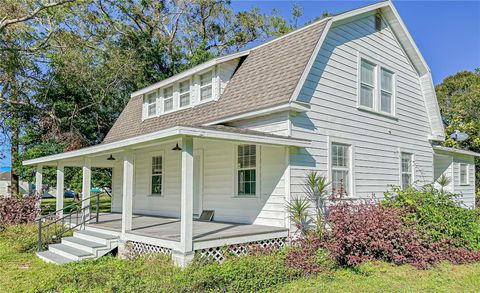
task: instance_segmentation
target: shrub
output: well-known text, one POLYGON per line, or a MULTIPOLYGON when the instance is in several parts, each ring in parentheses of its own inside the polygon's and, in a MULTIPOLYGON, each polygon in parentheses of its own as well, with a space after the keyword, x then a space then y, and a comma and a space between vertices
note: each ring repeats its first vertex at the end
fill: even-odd
POLYGON ((39 209, 37 205, 38 201, 36 200, 39 198, 32 196, 27 196, 23 198, 10 197, 6 198, 0 198, 0 230, 6 225, 21 224, 32 223, 36 218, 39 214, 39 209))
MULTIPOLYGON (((34 224, 19 224, 17 225, 9 225, 5 226, 3 231, 0 233, 0 237, 7 242, 19 252, 32 252, 37 250, 38 246, 38 225, 34 224)), ((52 225, 42 230, 43 238, 45 239, 49 239, 57 233, 59 233, 61 228, 52 225)), ((73 232, 67 232, 64 236, 69 236, 73 232)), ((44 243, 46 248, 47 243, 44 243)))
POLYGON ((293 242, 291 247, 288 250, 286 258, 286 265, 290 268, 300 270, 304 276, 311 275, 317 273, 331 270, 335 265, 334 261, 329 251, 324 248, 324 243, 320 236, 314 233, 309 233, 304 237, 293 242))
POLYGON ((435 241, 448 240, 453 246, 466 248, 480 250, 480 218, 478 211, 461 208, 454 199, 457 195, 435 189, 431 186, 426 186, 419 190, 411 188, 405 191, 398 188, 393 189, 392 193, 387 193, 385 205, 399 208, 405 211, 403 219, 414 223, 418 226, 418 230, 424 232, 435 241))

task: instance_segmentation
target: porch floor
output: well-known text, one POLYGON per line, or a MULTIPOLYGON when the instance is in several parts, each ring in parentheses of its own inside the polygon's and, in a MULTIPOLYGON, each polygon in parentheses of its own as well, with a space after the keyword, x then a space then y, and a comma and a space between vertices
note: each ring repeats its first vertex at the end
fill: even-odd
MULTIPOLYGON (((287 228, 261 225, 246 224, 219 222, 208 222, 193 220, 193 242, 197 242, 214 240, 237 237, 256 235, 279 232, 286 232, 287 228)), ((132 221, 132 230, 128 233, 149 237, 174 241, 180 241, 180 219, 167 217, 142 215, 134 214, 132 221)), ((102 213, 99 217, 99 223, 92 223, 87 225, 93 228, 102 229, 118 232, 120 232, 122 224, 121 221, 122 216, 121 213, 102 213)))

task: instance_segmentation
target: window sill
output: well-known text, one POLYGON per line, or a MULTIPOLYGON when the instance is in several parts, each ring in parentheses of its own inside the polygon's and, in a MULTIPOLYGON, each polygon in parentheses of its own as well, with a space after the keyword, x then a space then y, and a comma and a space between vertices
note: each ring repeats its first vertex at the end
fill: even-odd
POLYGON ((462 183, 464 184, 459 184, 459 186, 470 186, 470 184, 466 183, 462 183))
POLYGON ((152 197, 156 198, 165 197, 161 194, 150 194, 146 196, 148 197, 152 197))
POLYGON ((260 198, 260 195, 234 195, 233 198, 246 199, 256 199, 260 198))
POLYGON ((366 107, 360 106, 358 106, 357 109, 361 111, 373 114, 387 118, 397 121, 399 120, 398 117, 391 114, 386 113, 374 110, 366 107))

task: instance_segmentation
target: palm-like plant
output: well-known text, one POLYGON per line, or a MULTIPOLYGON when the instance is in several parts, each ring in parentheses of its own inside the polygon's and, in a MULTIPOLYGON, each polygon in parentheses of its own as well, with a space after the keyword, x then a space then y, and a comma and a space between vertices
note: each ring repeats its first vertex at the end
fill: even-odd
POLYGON ((322 176, 316 171, 310 171, 307 175, 305 182, 304 190, 307 198, 314 203, 316 212, 317 218, 321 216, 324 213, 326 197, 328 193, 328 188, 327 190, 329 184, 324 176, 322 176))
POLYGON ((308 216, 308 211, 310 208, 310 204, 308 200, 303 198, 294 198, 289 202, 287 204, 287 210, 290 216, 289 216, 292 221, 300 232, 304 235, 309 229, 311 221, 308 216))

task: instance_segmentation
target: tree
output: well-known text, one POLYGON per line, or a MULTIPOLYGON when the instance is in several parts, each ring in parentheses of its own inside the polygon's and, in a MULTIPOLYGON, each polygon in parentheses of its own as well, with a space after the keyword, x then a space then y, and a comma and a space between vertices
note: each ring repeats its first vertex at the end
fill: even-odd
MULTIPOLYGON (((463 148, 477 152, 480 152, 480 67, 474 71, 463 71, 446 78, 439 84, 435 88, 443 120, 446 125, 445 129, 447 137, 444 146, 463 148), (450 136, 456 129, 466 133, 470 136, 467 140, 460 142, 453 140, 450 136)), ((476 182, 477 194, 480 194, 480 160, 476 157, 476 182)))

